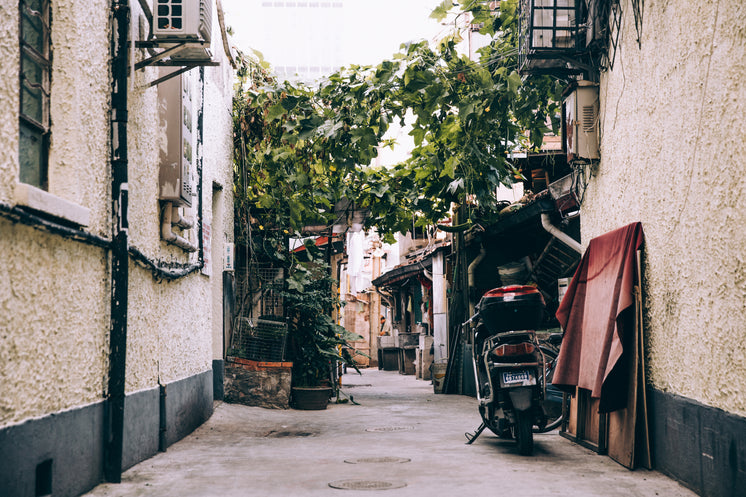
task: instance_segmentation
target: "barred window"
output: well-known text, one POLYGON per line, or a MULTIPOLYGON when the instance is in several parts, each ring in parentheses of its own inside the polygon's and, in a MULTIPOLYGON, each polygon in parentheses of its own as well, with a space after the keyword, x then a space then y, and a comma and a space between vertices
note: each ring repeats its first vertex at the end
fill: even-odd
POLYGON ((42 189, 48 189, 47 178, 48 152, 50 137, 49 103, 50 99, 50 23, 51 19, 49 0, 20 0, 20 130, 19 143, 20 181, 42 189))

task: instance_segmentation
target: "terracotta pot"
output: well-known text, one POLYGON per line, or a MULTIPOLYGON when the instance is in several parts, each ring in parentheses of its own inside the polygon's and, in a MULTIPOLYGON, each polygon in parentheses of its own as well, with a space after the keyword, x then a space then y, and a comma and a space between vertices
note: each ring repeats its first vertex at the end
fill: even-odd
POLYGON ((331 396, 332 390, 330 386, 319 386, 315 387, 292 387, 292 399, 291 404, 293 408, 301 410, 322 410, 327 408, 328 402, 331 396))

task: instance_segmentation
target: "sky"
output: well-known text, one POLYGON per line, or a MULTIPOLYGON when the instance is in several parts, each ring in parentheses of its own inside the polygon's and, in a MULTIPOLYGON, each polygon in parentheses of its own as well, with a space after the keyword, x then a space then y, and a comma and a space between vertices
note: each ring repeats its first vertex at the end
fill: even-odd
MULTIPOLYGON (((424 39, 433 41, 450 32, 453 26, 446 26, 429 17, 432 11, 443 0, 222 0, 226 26, 233 28, 232 43, 242 51, 258 50, 271 65, 279 78, 293 79, 300 72, 307 83, 313 85, 313 81, 333 72, 341 66, 360 65, 374 65, 391 58, 398 52, 402 43, 424 39)), ((397 164, 408 157, 414 145, 409 126, 401 127, 393 122, 385 137, 396 140, 395 148, 381 148, 373 164, 383 166, 397 164)))
POLYGON ((222 0, 226 25, 234 28, 233 43, 244 52, 253 49, 260 51, 266 60, 282 73, 290 74, 304 69, 315 77, 330 73, 339 67, 353 64, 373 65, 390 58, 398 51, 401 43, 425 38, 430 40, 447 31, 447 28, 428 16, 441 0, 325 0, 278 1, 256 0, 222 0))

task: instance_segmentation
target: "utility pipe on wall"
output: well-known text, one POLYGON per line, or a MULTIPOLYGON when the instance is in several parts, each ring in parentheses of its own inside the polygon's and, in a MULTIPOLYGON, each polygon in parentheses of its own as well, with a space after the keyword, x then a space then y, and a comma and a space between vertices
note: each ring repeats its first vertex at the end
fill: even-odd
POLYGON ((194 225, 194 220, 183 217, 181 214, 180 208, 176 206, 172 206, 172 215, 171 224, 177 226, 182 229, 191 229, 194 225))
POLYGON ((544 229, 570 248, 581 254, 583 253, 581 244, 567 234, 551 223, 550 216, 546 213, 541 213, 541 219, 542 225, 544 229))
POLYGON ((166 202, 163 209, 161 225, 161 236, 163 240, 170 244, 175 245, 188 252, 195 252, 197 247, 184 238, 176 234, 172 231, 172 226, 178 224, 178 220, 173 220, 173 215, 175 210, 178 217, 178 209, 173 206, 171 202, 166 202))
POLYGON ((129 275, 128 268, 128 188, 127 111, 128 34, 130 30, 130 11, 128 0, 111 0, 113 20, 111 39, 112 64, 111 124, 112 214, 111 274, 111 294, 109 376, 106 407, 104 450, 104 476, 108 482, 121 483, 124 423, 128 294, 129 275))

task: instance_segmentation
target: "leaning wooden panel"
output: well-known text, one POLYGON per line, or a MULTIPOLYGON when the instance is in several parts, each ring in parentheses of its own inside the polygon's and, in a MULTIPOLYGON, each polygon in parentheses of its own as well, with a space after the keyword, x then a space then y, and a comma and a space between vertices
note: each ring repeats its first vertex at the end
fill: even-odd
MULTIPOLYGON (((639 355, 638 350, 637 313, 636 308, 628 310, 635 315, 635 322, 631 328, 625 347, 628 351, 627 361, 629 359, 627 384, 628 386, 626 407, 609 413, 609 426, 608 455, 617 462, 630 469, 634 468, 637 411, 638 407, 637 403, 639 386, 638 377, 638 367, 639 355)), ((636 298, 639 295, 639 288, 635 287, 636 298)))

